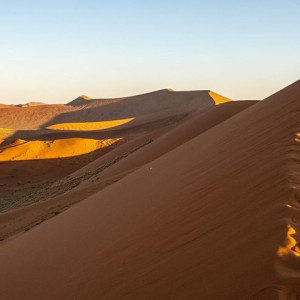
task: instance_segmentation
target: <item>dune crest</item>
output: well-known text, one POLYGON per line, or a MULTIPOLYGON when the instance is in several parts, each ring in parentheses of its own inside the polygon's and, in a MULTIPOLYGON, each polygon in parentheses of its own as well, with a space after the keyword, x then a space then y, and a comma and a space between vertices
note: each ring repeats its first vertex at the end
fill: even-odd
POLYGON ((93 99, 85 95, 81 95, 81 96, 78 97, 81 98, 85 100, 91 100, 93 99))

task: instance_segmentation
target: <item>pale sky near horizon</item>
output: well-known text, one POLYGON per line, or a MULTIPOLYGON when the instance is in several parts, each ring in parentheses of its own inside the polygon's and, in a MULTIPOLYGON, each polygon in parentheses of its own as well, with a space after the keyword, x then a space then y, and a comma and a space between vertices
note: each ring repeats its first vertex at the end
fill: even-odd
POLYGON ((54 0, 50 1, 28 0, 0 0, 0 36, 1 40, 0 53, 0 103, 11 104, 39 101, 50 103, 66 103, 82 94, 97 98, 127 96, 167 88, 178 90, 193 90, 210 89, 233 99, 262 99, 300 78, 300 0, 246 0, 214 0, 210 1, 192 0, 154 0, 150 1, 124 0, 97 1, 89 0, 54 0))

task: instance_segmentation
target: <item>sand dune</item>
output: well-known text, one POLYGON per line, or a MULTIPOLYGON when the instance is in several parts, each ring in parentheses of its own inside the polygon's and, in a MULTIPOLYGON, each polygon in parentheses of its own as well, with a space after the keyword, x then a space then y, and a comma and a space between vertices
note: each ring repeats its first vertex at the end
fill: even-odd
POLYGON ((179 113, 190 113, 196 110, 201 110, 206 109, 215 105, 213 98, 209 95, 209 91, 175 92, 168 89, 130 97, 111 99, 92 99, 86 96, 81 96, 66 105, 45 105, 22 107, 18 107, 0 108, 5 110, 0 115, 0 127, 16 129, 39 129, 58 124, 65 123, 97 122, 131 118, 135 118, 149 114, 160 112, 161 114, 164 112, 175 115, 179 113))
POLYGON ((76 156, 88 153, 103 148, 110 146, 115 143, 120 141, 122 139, 117 139, 97 140, 91 139, 72 138, 68 139, 64 139, 48 141, 27 141, 18 139, 13 143, 1 148, 0 145, 0 161, 10 161, 43 159, 62 158, 76 156))
MULTIPOLYGON (((204 131, 197 133, 185 142, 159 156, 108 187, 98 192, 61 214, 23 234, 0 248, 0 296, 4 299, 261 299, 297 299, 300 292, 299 258, 297 254, 299 225, 297 168, 298 156, 298 142, 294 139, 299 131, 300 85, 300 81, 264 100, 249 107, 204 131)), ((184 135, 189 133, 183 128, 177 138, 184 140, 184 135)))
MULTIPOLYGON (((131 118, 135 118, 134 122, 138 122, 140 118, 144 118, 150 115, 159 114, 160 118, 173 116, 192 113, 199 110, 203 111, 213 107, 215 104, 214 100, 209 96, 208 91, 176 92, 172 92, 168 90, 162 90, 154 92, 130 97, 114 99, 94 99, 90 101, 83 100, 84 105, 78 106, 76 101, 75 109, 78 111, 59 115, 45 124, 47 126, 64 123, 70 123, 91 122, 115 120, 131 118)), ((71 102, 68 106, 74 107, 71 102)))

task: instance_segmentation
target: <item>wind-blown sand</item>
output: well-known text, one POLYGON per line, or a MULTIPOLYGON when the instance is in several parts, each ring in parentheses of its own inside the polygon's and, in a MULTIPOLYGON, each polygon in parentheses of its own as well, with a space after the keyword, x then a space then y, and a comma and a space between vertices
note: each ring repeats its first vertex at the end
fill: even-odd
POLYGON ((115 165, 129 160, 148 148, 149 160, 139 165, 130 173, 55 217, 3 245, 0 249, 0 298, 7 299, 230 299, 297 299, 300 294, 300 267, 298 243, 299 237, 299 184, 298 179, 299 143, 296 136, 299 131, 300 81, 260 102, 234 113, 229 113, 218 122, 231 103, 218 105, 224 113, 217 115, 218 110, 202 112, 173 127, 158 135, 153 142, 135 151, 115 165), (202 130, 195 125, 203 124, 204 119, 212 123, 202 130), (173 148, 168 148, 168 138, 173 148), (155 150, 157 155, 149 155, 155 150), (174 140, 175 135, 180 142, 174 140))

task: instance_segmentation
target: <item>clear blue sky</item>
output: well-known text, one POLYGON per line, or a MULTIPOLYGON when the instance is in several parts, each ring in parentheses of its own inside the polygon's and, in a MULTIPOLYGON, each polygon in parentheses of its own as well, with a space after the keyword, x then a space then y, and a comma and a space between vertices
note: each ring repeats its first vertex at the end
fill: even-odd
POLYGON ((179 1, 175 0, 104 0, 54 0, 50 1, 32 0, 0 0, 0 103, 21 103, 31 101, 42 101, 50 103, 65 103, 82 94, 94 97, 116 97, 141 93, 164 88, 172 88, 176 90, 210 89, 235 99, 261 99, 300 78, 300 0, 183 0, 179 1))

